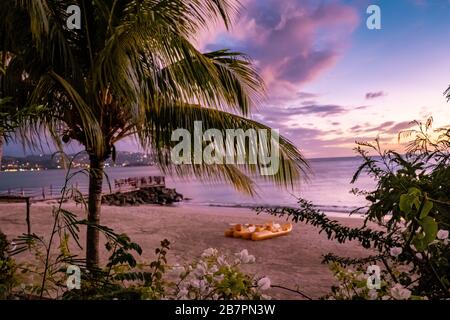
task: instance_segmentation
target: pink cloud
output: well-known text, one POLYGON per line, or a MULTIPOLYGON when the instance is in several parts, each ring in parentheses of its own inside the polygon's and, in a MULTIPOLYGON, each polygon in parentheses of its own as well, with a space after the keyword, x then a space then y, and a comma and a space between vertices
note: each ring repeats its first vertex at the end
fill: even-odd
POLYGON ((326 70, 333 66, 336 62, 348 43, 352 32, 359 23, 359 17, 355 8, 336 1, 298 0, 248 0, 243 4, 246 8, 241 14, 231 33, 226 34, 223 29, 216 29, 215 35, 201 35, 200 47, 207 49, 216 49, 224 46, 247 53, 255 60, 269 87, 271 97, 275 98, 287 95, 292 97, 292 93, 298 91, 299 86, 315 79, 326 70))
POLYGON ((370 92, 366 93, 366 99, 369 100, 378 98, 383 97, 387 95, 384 91, 378 91, 376 92, 370 92))

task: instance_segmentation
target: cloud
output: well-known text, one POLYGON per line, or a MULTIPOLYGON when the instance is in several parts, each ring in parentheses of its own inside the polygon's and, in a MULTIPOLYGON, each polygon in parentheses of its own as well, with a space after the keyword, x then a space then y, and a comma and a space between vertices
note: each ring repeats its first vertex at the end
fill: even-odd
POLYGON ((404 130, 410 129, 415 126, 415 123, 410 121, 406 121, 395 124, 386 132, 396 134, 404 130))
POLYGON ((380 91, 376 92, 370 92, 366 93, 366 96, 365 96, 367 100, 370 100, 385 96, 388 95, 383 91, 380 91))
POLYGON ((276 125, 277 128, 284 125, 295 116, 300 115, 326 116, 330 116, 342 114, 349 112, 348 108, 339 105, 329 104, 312 104, 304 106, 284 108, 274 107, 268 107, 261 109, 259 113, 254 114, 257 120, 262 121, 269 125, 276 125))
POLYGON ((291 94, 298 89, 298 85, 309 82, 326 70, 334 65, 349 41, 352 32, 359 23, 359 15, 355 8, 337 1, 295 0, 248 0, 244 2, 246 10, 241 13, 231 33, 216 34, 216 41, 207 43, 204 47, 211 50, 221 48, 225 45, 233 49, 247 53, 254 59, 268 85, 273 96, 291 94))
POLYGON ((323 116, 326 116, 340 114, 348 112, 349 111, 345 108, 341 106, 337 105, 310 105, 306 106, 297 108, 294 108, 296 113, 297 114, 302 115, 311 114, 315 114, 323 116))
POLYGON ((362 131, 363 127, 360 125, 356 125, 352 127, 349 129, 352 131, 358 132, 362 131))
POLYGON ((394 125, 395 125, 395 122, 393 121, 389 121, 382 123, 375 127, 370 128, 365 130, 366 132, 377 131, 386 131, 394 125))
POLYGON ((303 141, 307 139, 319 139, 325 132, 321 130, 314 128, 288 128, 284 130, 285 134, 290 137, 294 137, 299 138, 300 141, 303 141))
POLYGON ((318 97, 318 95, 314 93, 304 92, 299 92, 297 95, 298 98, 301 99, 314 99, 318 97))
POLYGON ((364 132, 365 133, 377 133, 396 134, 403 130, 412 128, 415 124, 411 121, 397 122, 391 121, 387 121, 375 126, 369 126, 369 124, 360 125, 356 125, 350 128, 350 130, 356 133, 364 132))
POLYGON ((313 100, 306 100, 302 102, 301 101, 301 105, 305 106, 317 104, 317 102, 313 100))

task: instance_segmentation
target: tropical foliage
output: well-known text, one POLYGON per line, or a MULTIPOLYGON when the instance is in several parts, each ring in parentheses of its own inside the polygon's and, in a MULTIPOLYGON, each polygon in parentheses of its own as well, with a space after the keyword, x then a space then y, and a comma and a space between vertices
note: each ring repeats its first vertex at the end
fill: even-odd
POLYGON ((247 250, 243 250, 231 257, 226 257, 213 248, 205 250, 201 256, 183 266, 178 264, 170 265, 167 258, 171 243, 167 240, 161 241, 159 248, 155 249, 155 260, 148 263, 137 258, 144 252, 141 246, 133 241, 125 234, 119 234, 104 225, 92 225, 106 238, 105 249, 110 253, 106 267, 86 268, 86 260, 74 253, 74 248, 81 249, 79 234, 80 227, 89 225, 88 221, 64 206, 69 201, 76 201, 84 215, 87 210, 87 205, 82 194, 75 187, 69 187, 71 180, 81 174, 90 174, 88 169, 75 170, 71 167, 76 156, 68 164, 65 180, 59 200, 53 207, 53 222, 51 231, 48 235, 24 234, 10 243, 0 231, 0 299, 64 299, 105 300, 118 299, 125 300, 160 299, 270 299, 262 293, 271 286, 270 279, 245 273, 240 268, 241 264, 255 263, 255 257, 249 254, 247 250), (70 276, 73 268, 79 268, 79 288, 70 286, 70 276), (26 262, 16 262, 14 257, 26 251, 29 255, 26 262))
POLYGON ((450 173, 449 161, 450 131, 445 128, 432 130, 432 118, 423 123, 417 123, 418 129, 402 132, 399 138, 412 137, 412 141, 407 146, 407 151, 404 155, 391 150, 383 150, 378 139, 373 143, 360 143, 356 149, 363 162, 353 178, 352 182, 356 182, 362 173, 367 174, 375 180, 377 184, 375 191, 353 190, 355 194, 366 197, 368 207, 360 208, 356 212, 365 212, 366 217, 364 226, 360 228, 349 228, 327 217, 306 200, 299 200, 299 208, 258 209, 259 211, 279 216, 289 216, 296 222, 301 221, 314 225, 327 234, 328 238, 342 243, 353 240, 358 242, 365 248, 373 250, 374 255, 359 259, 352 259, 329 254, 324 257, 324 262, 330 264, 332 270, 340 284, 332 289, 330 298, 341 299, 448 299, 450 295, 450 247, 449 243, 450 173), (367 268, 371 265, 379 265, 381 269, 381 283, 378 291, 367 285, 367 268))
MULTIPOLYGON (((83 145, 90 156, 89 208, 86 255, 88 265, 94 267, 98 265, 99 232, 94 226, 99 224, 104 160, 110 157, 115 158, 117 142, 127 137, 134 137, 143 148, 155 152, 160 166, 164 172, 196 176, 210 180, 225 180, 243 192, 254 193, 252 175, 257 168, 253 165, 194 165, 173 167, 169 155, 172 130, 179 128, 192 130, 195 120, 202 121, 204 129, 214 128, 223 131, 229 129, 268 128, 245 117, 264 97, 264 84, 248 57, 241 53, 222 50, 205 53, 198 51, 192 43, 192 39, 211 23, 222 23, 228 28, 240 7, 235 0, 182 0, 166 1, 144 0, 103 0, 87 1, 43 0, 31 1, 7 0, 0 3, 0 41, 10 57, 9 68, 5 71, 6 93, 11 96, 15 105, 39 107, 39 116, 29 117, 21 132, 22 139, 31 145, 38 145, 44 131, 60 146, 73 140, 83 145), (69 29, 66 24, 69 14, 65 11, 70 5, 78 5, 81 10, 81 29, 69 29)), ((280 138, 280 169, 276 175, 265 177, 277 183, 288 185, 296 181, 307 166, 297 149, 286 139, 280 138)))

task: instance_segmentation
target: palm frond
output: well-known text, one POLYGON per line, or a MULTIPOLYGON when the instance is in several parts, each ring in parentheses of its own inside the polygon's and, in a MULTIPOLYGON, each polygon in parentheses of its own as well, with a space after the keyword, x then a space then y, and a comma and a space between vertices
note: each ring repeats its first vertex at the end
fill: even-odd
MULTIPOLYGON (((237 115, 217 110, 205 108, 198 105, 184 104, 163 105, 159 108, 149 108, 146 121, 137 132, 142 145, 150 148, 156 152, 159 163, 164 171, 173 172, 177 174, 186 175, 192 174, 198 177, 207 176, 211 179, 211 174, 227 173, 231 170, 256 177, 260 169, 259 165, 248 163, 240 165, 216 165, 212 171, 205 168, 211 165, 204 164, 194 165, 190 170, 188 166, 174 166, 171 161, 170 154, 170 148, 176 144, 172 139, 172 134, 175 129, 184 128, 193 134, 195 121, 201 121, 204 131, 211 129, 216 129, 222 132, 225 138, 227 129, 248 131, 248 129, 267 130, 267 134, 271 135, 270 128, 255 121, 247 119, 237 115)), ((261 177, 281 185, 294 187, 301 177, 305 180, 310 172, 307 162, 295 146, 288 140, 283 137, 279 137, 279 170, 273 175, 265 175, 261 177)), ((239 180, 235 187, 242 190, 241 184, 247 182, 245 189, 249 190, 253 188, 252 180, 239 180)), ((240 148, 248 155, 252 146, 246 144, 240 148)), ((269 136, 268 141, 273 137, 269 136)))

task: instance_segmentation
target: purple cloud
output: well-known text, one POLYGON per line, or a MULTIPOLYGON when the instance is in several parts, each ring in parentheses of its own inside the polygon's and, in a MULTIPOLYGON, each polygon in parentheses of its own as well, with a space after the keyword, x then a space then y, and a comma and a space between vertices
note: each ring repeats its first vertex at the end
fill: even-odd
POLYGON ((413 127, 415 125, 413 122, 409 121, 399 122, 397 123, 393 121, 387 121, 375 126, 369 126, 369 124, 361 125, 356 125, 350 128, 350 130, 356 133, 362 132, 367 133, 374 132, 379 132, 391 134, 396 134, 403 130, 409 129, 413 127))
POLYGON ((366 99, 369 100, 374 99, 388 95, 383 91, 379 91, 377 92, 370 92, 366 93, 366 99))
POLYGON ((345 108, 341 106, 337 105, 309 105, 307 106, 298 108, 294 108, 293 112, 297 114, 303 115, 308 114, 315 114, 323 116, 333 115, 340 114, 348 112, 349 111, 345 108))
POLYGON ((255 114, 257 119, 266 123, 270 125, 276 125, 276 127, 282 126, 289 120, 294 116, 299 115, 307 115, 328 116, 337 115, 345 113, 350 110, 342 106, 330 104, 326 105, 311 104, 306 106, 286 108, 277 108, 273 107, 264 109, 259 112, 261 113, 255 114))
POLYGON ((404 130, 410 129, 416 125, 414 122, 409 121, 405 121, 396 124, 390 128, 387 132, 390 133, 396 134, 404 130))
POLYGON ((351 33, 356 27, 359 21, 359 17, 355 8, 337 1, 297 0, 248 0, 244 2, 245 8, 238 20, 233 32, 229 34, 221 34, 216 43, 205 47, 209 49, 216 49, 225 45, 247 53, 255 60, 271 90, 272 95, 283 95, 288 94, 292 96, 292 92, 301 84, 311 81, 324 71, 334 65, 348 42, 351 33))
POLYGON ((301 99, 313 99, 318 97, 318 95, 314 93, 304 92, 299 92, 297 95, 298 98, 301 99))

